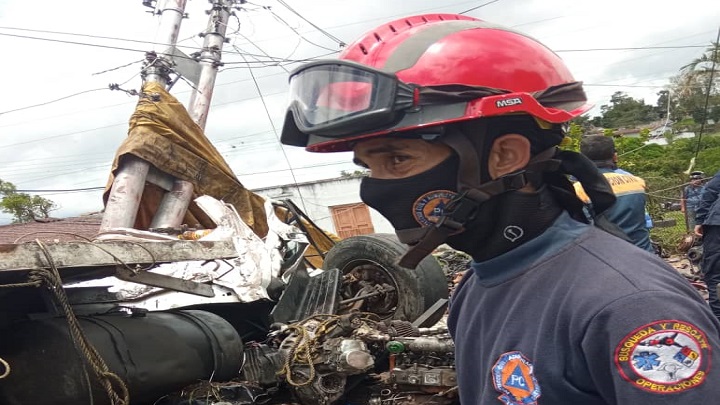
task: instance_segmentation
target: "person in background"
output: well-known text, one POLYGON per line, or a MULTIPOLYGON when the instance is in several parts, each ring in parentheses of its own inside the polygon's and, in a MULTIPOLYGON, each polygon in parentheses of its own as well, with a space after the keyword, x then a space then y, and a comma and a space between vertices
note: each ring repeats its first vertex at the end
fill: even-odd
POLYGON ((709 304, 715 316, 720 320, 720 298, 718 294, 717 288, 720 283, 720 204, 717 203, 720 192, 720 172, 718 172, 708 182, 705 186, 696 210, 694 231, 696 235, 702 237, 703 255, 701 262, 701 271, 709 293, 709 304))
POLYGON ((704 188, 703 182, 704 174, 702 171, 694 171, 690 173, 689 184, 683 188, 681 195, 680 206, 681 210, 684 214, 686 223, 686 228, 688 232, 692 232, 694 230, 696 223, 696 212, 699 205, 704 188))
POLYGON ((472 256, 473 263, 452 295, 447 324, 454 341, 458 391, 462 405, 579 405, 694 404, 720 399, 720 324, 688 281, 655 255, 642 251, 599 227, 610 222, 589 224, 568 175, 580 180, 598 214, 610 207, 616 198, 606 180, 589 159, 578 153, 557 149, 566 134, 566 123, 590 109, 581 83, 575 80, 561 59, 546 46, 515 30, 463 15, 426 13, 383 24, 347 46, 336 59, 311 61, 290 73, 290 100, 281 135, 282 144, 303 147, 312 152, 353 152, 353 162, 370 171, 360 184, 360 199, 388 219, 409 249, 398 259, 401 266, 411 269, 443 243, 472 256))
MULTIPOLYGON (((654 252, 651 244, 649 230, 652 222, 648 223, 649 215, 646 210, 646 190, 644 180, 632 174, 617 167, 618 156, 616 152, 613 137, 600 135, 583 136, 580 145, 580 152, 591 160, 608 181, 618 200, 612 207, 605 211, 604 216, 611 222, 617 225, 627 236, 632 243, 644 250, 654 252)), ((578 195, 587 204, 589 200, 580 182, 575 182, 574 186, 578 195)))

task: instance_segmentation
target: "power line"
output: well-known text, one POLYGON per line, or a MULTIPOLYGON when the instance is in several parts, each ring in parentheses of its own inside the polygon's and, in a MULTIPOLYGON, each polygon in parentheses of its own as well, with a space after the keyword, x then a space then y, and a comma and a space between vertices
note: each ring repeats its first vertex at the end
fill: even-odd
MULTIPOLYGON (((18 38, 29 39, 76 45, 95 47, 118 50, 133 52, 138 52, 147 53, 146 50, 137 49, 108 45, 65 40, 49 38, 20 35, 14 34, 0 33, 0 36, 14 37, 18 38)), ((233 64, 244 63, 248 64, 253 63, 266 63, 263 61, 246 61, 244 62, 227 62, 224 64, 233 64)), ((195 61, 195 58, 188 56, 174 55, 173 58, 180 58, 195 61)), ((283 62, 302 62, 306 60, 283 60, 283 62)), ((234 54, 238 52, 229 52, 228 53, 234 54)), ((280 58, 277 58, 272 61, 276 61, 280 58)), ((150 44, 150 42, 145 42, 146 44, 150 44)), ((254 56, 260 56, 259 54, 254 56)))
MULTIPOLYGON (((296 15, 304 21, 329 38, 337 43, 341 47, 347 46, 345 42, 339 39, 323 29, 319 27, 310 21, 295 10, 290 6, 283 0, 277 0, 279 4, 283 5, 283 6, 296 15)), ((495 0, 493 1, 499 1, 495 0)))
MULTIPOLYGON (((291 171, 289 172, 300 170, 311 169, 319 167, 324 167, 344 165, 352 165, 352 162, 346 161, 341 161, 339 162, 330 162, 297 167, 291 167, 287 169, 282 169, 261 171, 244 173, 237 173, 236 176, 251 176, 256 175, 277 173, 291 171)), ((16 190, 19 192, 48 193, 65 193, 76 192, 91 191, 104 190, 105 186, 98 186, 72 189, 74 188, 66 189, 28 189, 16 190)), ((297 184, 296 180, 293 181, 297 184)))
POLYGON ((620 87, 641 88, 663 88, 667 86, 668 85, 635 85, 629 84, 631 85, 615 84, 585 84, 584 82, 583 86, 592 87, 620 87))
POLYGON ((703 133, 708 116, 708 107, 710 95, 711 91, 713 87, 713 80, 715 72, 716 63, 718 59, 718 49, 720 46, 720 28, 719 26, 716 39, 713 45, 714 45, 711 68, 705 96, 703 111, 703 118, 699 130, 697 145, 695 153, 695 161, 699 153, 703 133))
POLYGON ((677 46, 651 46, 629 47, 607 48, 598 48, 576 49, 555 50, 554 52, 558 53, 565 52, 584 52, 607 51, 639 50, 664 49, 675 49, 698 48, 706 48, 708 45, 681 45, 677 46))
MULTIPOLYGON (((313 42, 309 40, 305 37, 288 23, 268 7, 267 9, 275 19, 283 24, 293 32, 301 39, 315 46, 329 51, 333 51, 332 49, 322 46, 313 42)), ((252 44, 252 42, 248 39, 243 36, 246 40, 252 44)), ((257 47, 254 43, 253 45, 257 47)))
MULTIPOLYGON (((39 120, 42 120, 51 118, 64 117, 71 114, 76 114, 91 111, 95 111, 99 109, 109 108, 133 104, 137 104, 133 100, 132 102, 116 103, 118 104, 107 105, 94 108, 81 110, 59 115, 35 119, 31 121, 26 121, 4 125, 0 125, 0 128, 21 125, 30 122, 35 122, 39 120)), ((242 79, 224 83, 216 84, 215 88, 222 86, 224 86, 252 80, 248 78, 249 79, 242 79)), ((279 72, 258 77, 261 78, 266 78, 281 75, 285 75, 285 72, 279 72)), ((185 94, 191 92, 191 90, 187 90, 174 93, 175 94, 185 94)))
POLYGON ((487 2, 480 5, 461 12, 457 14, 465 14, 467 13, 483 7, 497 2, 501 0, 493 0, 488 2, 487 2))
POLYGON ((102 90, 108 90, 107 86, 102 88, 99 88, 87 90, 75 93, 56 99, 32 105, 4 111, 0 112, 0 115, 8 114, 9 113, 21 111, 50 104, 64 100, 81 95, 102 90))
POLYGON ((19 189, 15 190, 16 192, 29 193, 68 193, 77 192, 96 191, 105 189, 105 187, 86 187, 88 188, 64 189, 19 189))
POLYGON ((79 131, 57 135, 52 136, 38 139, 30 141, 26 141, 17 143, 4 145, 0 145, 0 149, 10 147, 28 144, 46 140, 51 139, 73 135, 83 133, 91 132, 100 129, 104 129, 118 126, 123 125, 127 125, 127 121, 122 123, 109 125, 101 127, 98 127, 86 130, 79 131))
MULTIPOLYGON (((277 131, 268 107, 266 103, 260 87, 258 82, 255 78, 255 76, 252 70, 248 70, 252 78, 258 93, 263 106, 276 138, 279 142, 280 140, 278 136, 277 131)), ((302 194, 300 189, 297 185, 297 180, 294 171, 290 171, 294 183, 296 184, 298 195, 305 211, 307 211, 302 194)), ((290 161, 285 150, 281 147, 281 151, 289 167, 291 167, 290 161)))

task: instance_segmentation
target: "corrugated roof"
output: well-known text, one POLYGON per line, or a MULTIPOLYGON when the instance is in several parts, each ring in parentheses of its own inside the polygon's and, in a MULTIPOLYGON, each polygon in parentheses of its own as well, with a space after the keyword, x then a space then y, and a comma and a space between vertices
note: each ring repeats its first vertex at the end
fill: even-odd
POLYGON ((90 239, 94 238, 98 233, 102 219, 103 213, 93 213, 88 215, 66 218, 50 218, 37 220, 32 222, 0 226, 0 244, 7 244, 28 242, 37 239, 44 241, 67 241, 82 240, 82 237, 90 239))

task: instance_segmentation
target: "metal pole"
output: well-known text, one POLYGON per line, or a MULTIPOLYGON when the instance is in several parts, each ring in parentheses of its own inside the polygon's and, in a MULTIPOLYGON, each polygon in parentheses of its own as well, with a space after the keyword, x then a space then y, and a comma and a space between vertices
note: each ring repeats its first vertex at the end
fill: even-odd
MULTIPOLYGON (((217 69, 221 64, 221 54, 232 6, 235 2, 232 0, 209 0, 211 8, 208 12, 209 17, 206 32, 200 35, 204 37, 203 48, 199 57, 199 62, 201 69, 197 87, 193 92, 190 99, 188 110, 190 117, 203 129, 205 128, 217 74, 217 69)), ((177 179, 173 187, 173 191, 166 193, 158 208, 150 228, 171 228, 181 225, 185 212, 191 201, 192 197, 193 185, 189 182, 177 179)))
POLYGON ((161 6, 159 2, 154 13, 160 16, 159 26, 156 35, 154 50, 153 52, 148 53, 144 76, 145 82, 157 82, 167 86, 171 65, 170 55, 177 41, 182 21, 185 15, 185 9, 187 0, 163 0, 161 6))
MULTIPOLYGON (((101 232, 120 227, 130 228, 134 226, 143 191, 150 165, 146 161, 132 157, 128 157, 122 162, 116 174, 107 203, 100 228, 101 232)), ((155 52, 148 53, 148 60, 144 69, 144 81, 149 82, 157 82, 167 86, 169 80, 170 62, 164 54, 168 54, 176 44, 187 0, 166 0, 156 7, 156 14, 160 14, 160 22, 155 41, 163 45, 155 45, 164 48, 160 56, 155 52)))
POLYGON ((154 229, 173 228, 181 225, 188 207, 192 199, 193 193, 193 184, 183 180, 176 179, 173 184, 172 191, 166 192, 150 225, 150 229, 154 229))
POLYGON ((234 0, 210 0, 212 6, 206 32, 204 34, 203 48, 199 60, 201 71, 197 89, 194 90, 191 96, 188 110, 191 117, 201 128, 205 128, 206 123, 215 83, 218 67, 222 65, 221 60, 222 47, 225 42, 225 36, 234 0))

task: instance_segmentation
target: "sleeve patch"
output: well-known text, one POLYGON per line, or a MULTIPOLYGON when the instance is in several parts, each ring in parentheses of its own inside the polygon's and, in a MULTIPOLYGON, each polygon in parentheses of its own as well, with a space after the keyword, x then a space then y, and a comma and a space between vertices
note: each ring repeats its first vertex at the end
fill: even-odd
POLYGON ((704 333, 700 329, 689 323, 675 320, 661 320, 639 327, 623 338, 616 347, 614 355, 615 364, 622 378, 642 390, 660 394, 666 394, 688 390, 700 385, 704 382, 709 371, 711 348, 704 333))

